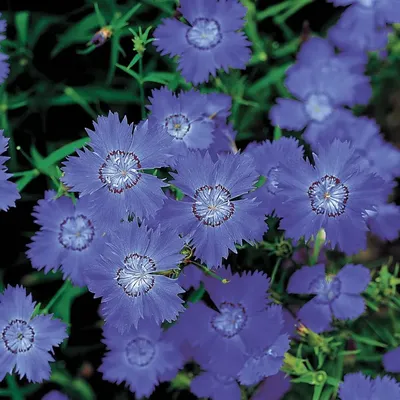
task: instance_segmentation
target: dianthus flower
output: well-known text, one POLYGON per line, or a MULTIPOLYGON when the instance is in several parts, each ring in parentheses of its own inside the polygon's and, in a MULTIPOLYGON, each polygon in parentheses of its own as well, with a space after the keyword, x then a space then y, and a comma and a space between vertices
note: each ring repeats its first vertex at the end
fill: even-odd
POLYGON ((258 145, 248 152, 253 158, 258 173, 265 178, 265 183, 259 188, 255 192, 257 199, 262 201, 268 215, 273 212, 277 203, 281 201, 279 194, 279 167, 281 163, 291 164, 292 160, 298 161, 303 159, 304 150, 297 140, 293 138, 282 137, 278 140, 270 141, 266 141, 258 145))
POLYGON ((42 400, 69 400, 69 397, 66 395, 56 390, 52 390, 44 396, 43 396, 42 400))
POLYGON ((265 309, 267 302, 267 291, 269 287, 269 279, 261 272, 248 273, 241 276, 237 274, 233 275, 222 269, 218 274, 229 280, 229 284, 224 284, 217 280, 207 280, 206 288, 219 311, 210 308, 201 302, 190 305, 186 312, 181 316, 177 323, 181 337, 188 338, 193 346, 198 347, 209 355, 214 371, 227 376, 235 376, 243 367, 251 350, 261 348, 267 344, 268 339, 266 334, 271 328, 265 309), (251 292, 247 289, 251 287, 251 292))
POLYGON ((317 63, 314 67, 300 62, 288 69, 285 84, 290 93, 299 100, 282 98, 277 98, 277 104, 272 107, 269 114, 272 124, 286 130, 300 131, 306 128, 304 135, 306 139, 317 136, 329 127, 351 114, 350 110, 344 108, 344 106, 354 104, 355 93, 354 80, 354 74, 350 71, 335 65, 341 65, 340 61, 335 62, 328 62, 324 68, 317 63))
MULTIPOLYGON (((8 57, 7 55, 0 52, 0 86, 5 80, 9 74, 9 70, 8 57)), ((7 25, 6 21, 0 19, 0 43, 5 39, 5 35, 2 34, 6 32, 7 25)), ((0 17, 1 19, 2 14, 0 12, 0 17)))
POLYGON ((170 157, 169 153, 171 138, 149 121, 145 121, 136 126, 132 136, 133 125, 128 124, 125 117, 120 123, 118 113, 109 113, 108 117, 100 116, 94 126, 94 131, 86 130, 91 140, 90 146, 93 150, 77 150, 78 157, 68 157, 63 168, 65 175, 62 180, 71 190, 79 192, 81 196, 89 195, 94 208, 100 213, 99 223, 107 230, 118 224, 130 214, 134 214, 139 218, 144 218, 150 216, 161 207, 165 198, 162 188, 166 184, 151 174, 143 172, 146 170, 166 166, 166 161, 170 157))
POLYGON ((171 183, 180 189, 188 198, 183 201, 169 200, 161 211, 160 216, 162 222, 167 228, 185 236, 186 240, 192 240, 196 256, 211 267, 220 267, 223 258, 227 258, 229 249, 236 253, 235 243, 241 244, 243 240, 251 242, 262 239, 263 233, 267 230, 267 226, 264 222, 265 211, 254 198, 237 199, 241 196, 250 192, 257 181, 258 175, 250 158, 240 153, 220 155, 217 161, 213 162, 208 152, 203 155, 199 152, 189 152, 186 156, 179 159, 176 167, 177 173, 172 173, 174 179, 171 183))
POLYGON ((258 383, 264 378, 277 374, 282 366, 284 358, 284 354, 290 349, 289 341, 289 335, 283 332, 284 324, 284 320, 281 306, 273 305, 266 309, 264 317, 267 323, 268 328, 264 333, 264 342, 262 348, 254 349, 248 353, 248 357, 243 367, 238 375, 240 383, 246 385, 253 385, 258 383))
POLYGON ((85 272, 88 288, 95 296, 102 298, 101 310, 106 322, 123 332, 133 325, 137 327, 140 320, 146 318, 154 321, 159 324, 165 320, 170 321, 175 320, 179 312, 184 310, 183 300, 177 295, 184 292, 176 280, 160 274, 164 271, 176 268, 184 256, 179 252, 184 245, 178 236, 171 235, 169 231, 151 230, 144 225, 138 226, 135 221, 131 223, 123 223, 115 234, 107 236, 106 245, 102 251, 100 257, 87 264, 85 272))
MULTIPOLYGON (((7 211, 11 207, 15 207, 15 200, 20 199, 20 195, 18 192, 16 184, 7 180, 12 175, 7 172, 7 167, 3 164, 10 158, 6 156, 0 156, 0 210, 7 211)), ((7 150, 9 138, 4 137, 3 133, 4 131, 0 129, 0 154, 3 154, 7 150)), ((0 69, 1 67, 1 57, 0 59, 0 69)), ((1 26, 1 21, 0 22, 0 28, 1 26)))
POLYGON ((359 52, 379 50, 385 47, 388 39, 388 34, 390 31, 386 25, 400 22, 400 3, 396 0, 387 0, 383 1, 377 0, 328 0, 337 6, 350 6, 344 11, 336 25, 329 30, 329 37, 337 47, 343 50, 351 50, 354 52, 359 52))
POLYGON ((201 282, 204 278, 204 274, 199 268, 192 264, 188 264, 190 265, 185 266, 183 270, 180 274, 178 278, 178 281, 180 285, 181 286, 187 290, 191 287, 193 287, 197 288, 200 284, 201 282))
POLYGON ((392 241, 397 239, 399 235, 400 227, 400 208, 394 204, 382 204, 377 207, 373 210, 367 210, 365 218, 368 226, 370 230, 373 234, 377 236, 381 239, 385 241, 392 241))
POLYGON ((242 32, 237 31, 243 27, 246 8, 236 0, 226 0, 222 1, 210 0, 181 0, 179 11, 190 24, 186 24, 176 19, 164 19, 154 32, 155 41, 153 43, 162 55, 179 56, 178 68, 186 80, 196 85, 204 82, 208 82, 210 74, 215 77, 218 69, 222 68, 228 73, 229 68, 244 69, 251 56, 250 43, 242 32))
MULTIPOLYGON (((347 87, 341 86, 336 89, 343 91, 343 95, 348 94, 347 105, 352 106, 358 104, 367 105, 372 95, 372 89, 369 77, 364 75, 368 58, 365 54, 350 52, 343 52, 336 55, 334 46, 328 40, 316 37, 312 37, 303 43, 297 55, 297 61, 296 66, 292 67, 291 74, 297 68, 307 67, 317 71, 321 76, 317 77, 326 84, 325 79, 332 79, 332 75, 336 80, 339 73, 346 81, 347 87)), ((331 91, 335 88, 330 87, 331 91)))
POLYGON ((342 320, 358 318, 364 311, 365 307, 365 303, 361 295, 368 285, 371 279, 370 272, 366 267, 359 265, 347 264, 339 271, 337 275, 331 276, 325 274, 325 267, 322 263, 314 266, 305 266, 295 272, 290 278, 287 289, 288 293, 303 294, 315 294, 314 298, 308 302, 299 310, 298 315, 299 319, 309 328, 315 332, 318 333, 328 330, 333 316, 342 320))
POLYGON ((66 325, 58 319, 52 319, 52 315, 40 315, 32 317, 36 303, 32 301, 32 295, 27 295, 24 288, 19 286, 15 287, 8 286, 0 296, 0 381, 2 381, 7 373, 11 374, 15 368, 15 370, 21 378, 25 377, 32 382, 40 382, 50 378, 51 371, 49 362, 54 361, 50 353, 56 347, 67 337, 66 330, 66 325))
POLYGON ((171 151, 175 155, 186 154, 187 149, 207 149, 211 144, 213 140, 213 132, 215 125, 210 118, 203 118, 206 111, 207 103, 207 95, 193 90, 186 92, 182 92, 177 96, 166 88, 152 91, 152 97, 149 98, 151 105, 148 106, 152 113, 153 118, 161 127, 165 128, 165 133, 171 137, 172 141, 171 151))
POLYGON ((353 254, 366 248, 366 233, 368 229, 364 219, 365 210, 372 210, 376 206, 384 203, 387 190, 385 181, 376 175, 363 169, 360 158, 348 142, 335 140, 331 143, 324 143, 318 146, 314 155, 315 168, 306 161, 294 162, 290 165, 282 164, 280 168, 279 185, 280 195, 283 199, 282 203, 277 206, 277 212, 282 218, 280 225, 286 232, 287 237, 300 239, 303 235, 307 241, 323 227, 326 232, 327 239, 332 249, 336 246, 347 254, 353 254))
POLYGON ((383 363, 384 367, 387 372, 396 373, 400 373, 400 346, 386 353, 383 357, 383 363))
POLYGON ((257 389, 255 393, 252 397, 252 400, 266 400, 264 399, 273 400, 281 400, 285 394, 289 391, 291 387, 290 378, 286 376, 284 372, 278 372, 277 374, 267 378, 257 389))
POLYGON ((327 127, 326 131, 322 132, 317 136, 309 136, 307 140, 312 144, 316 145, 320 141, 332 142, 336 139, 343 141, 349 141, 357 154, 361 156, 363 164, 362 168, 374 172, 384 179, 389 182, 400 175, 400 151, 391 144, 385 141, 380 132, 380 128, 374 120, 364 117, 356 117, 351 115, 331 126, 327 127))
POLYGON ((203 371, 192 380, 190 386, 190 391, 200 398, 205 398, 213 400, 241 400, 241 392, 239 384, 235 376, 231 376, 218 373, 218 371, 214 371, 212 363, 209 365, 205 364, 201 364, 203 371))
POLYGON ((26 254, 31 261, 33 267, 39 270, 44 269, 45 274, 52 270, 56 270, 61 267, 65 279, 70 278, 75 285, 85 286, 84 267, 100 254, 104 245, 104 239, 94 219, 93 211, 90 207, 90 196, 83 197, 74 204, 70 198, 66 197, 55 198, 56 192, 48 191, 43 199, 35 206, 33 215, 36 223, 40 225, 40 229, 32 238, 32 243, 28 244, 29 249, 26 254))
POLYGON ((170 370, 175 370, 183 366, 183 360, 176 348, 163 335, 162 328, 153 321, 146 320, 141 322, 137 328, 132 327, 123 334, 113 327, 105 325, 103 333, 105 338, 103 342, 107 345, 108 350, 99 369, 103 374, 103 379, 119 384, 125 381, 131 392, 135 393, 136 398, 149 397, 160 381, 161 376, 170 370))
POLYGON ((379 377, 372 379, 364 375, 360 372, 345 375, 344 382, 339 385, 339 396, 340 400, 396 400, 400 399, 400 384, 393 379, 387 376, 379 377))

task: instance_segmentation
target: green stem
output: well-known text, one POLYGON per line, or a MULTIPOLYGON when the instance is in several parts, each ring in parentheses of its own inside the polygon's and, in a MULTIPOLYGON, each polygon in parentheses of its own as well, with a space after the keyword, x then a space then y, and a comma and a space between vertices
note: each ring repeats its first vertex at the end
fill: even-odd
POLYGON ((270 285, 271 287, 273 283, 276 275, 277 271, 282 259, 280 258, 278 258, 274 266, 274 267, 271 277, 270 285))
POLYGON ((7 374, 6 379, 6 380, 12 400, 24 400, 24 397, 19 388, 16 380, 14 376, 15 375, 7 374))
POLYGON ((140 83, 139 87, 140 95, 141 111, 141 115, 142 119, 145 119, 146 116, 145 105, 144 87, 143 80, 143 62, 142 57, 140 57, 139 62, 139 69, 140 83))
POLYGON ((66 280, 60 288, 46 306, 40 313, 41 314, 48 314, 51 308, 57 301, 62 295, 66 289, 70 288, 70 284, 69 280, 66 280))
POLYGON ((324 230, 320 229, 316 236, 312 255, 309 261, 309 265, 312 266, 316 264, 319 256, 320 251, 325 241, 325 237, 326 235, 324 230))
POLYGON ((220 281, 225 284, 230 282, 227 279, 223 278, 215 273, 205 266, 199 263, 192 261, 191 260, 191 264, 193 264, 202 270, 205 274, 210 276, 220 281))

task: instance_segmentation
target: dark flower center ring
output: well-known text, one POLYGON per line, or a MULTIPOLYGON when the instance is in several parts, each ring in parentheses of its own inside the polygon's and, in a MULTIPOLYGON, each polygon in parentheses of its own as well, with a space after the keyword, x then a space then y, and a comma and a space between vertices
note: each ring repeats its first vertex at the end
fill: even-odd
POLYGON ((14 319, 3 330, 1 336, 4 343, 6 349, 13 354, 24 353, 28 352, 33 346, 35 337, 35 333, 33 329, 26 321, 18 319, 14 319))
POLYGON ((181 114, 174 114, 169 116, 165 120, 165 126, 168 134, 177 139, 182 140, 186 135, 189 131, 191 127, 190 123, 188 119, 185 115, 181 114))
POLYGON ((149 292, 154 286, 155 282, 155 278, 152 273, 156 271, 156 264, 152 258, 133 253, 125 257, 124 262, 124 267, 117 270, 116 279, 117 283, 129 297, 139 297, 149 292))
POLYGON ((131 365, 135 365, 140 367, 144 367, 150 364, 154 358, 156 351, 153 343, 146 338, 138 337, 129 342, 126 348, 126 356, 128 361, 131 365))
POLYGON ((193 197, 195 201, 192 206, 192 211, 197 219, 207 226, 216 227, 229 220, 235 212, 235 206, 233 202, 231 202, 231 195, 228 189, 227 189, 221 185, 212 186, 206 185, 197 189, 193 197))
POLYGON ((341 183, 340 179, 332 175, 326 175, 319 180, 314 182, 313 182, 309 188, 308 193, 310 200, 312 210, 317 214, 327 215, 329 217, 337 217, 344 213, 349 197, 349 189, 345 185, 341 183))
POLYGON ((125 190, 133 188, 139 181, 141 177, 141 173, 140 172, 141 166, 139 158, 133 153, 120 150, 116 150, 110 152, 105 159, 105 161, 99 169, 99 180, 108 187, 109 191, 113 193, 120 194, 124 192, 125 190))
POLYGON ((80 251, 84 250, 89 247, 94 238, 95 234, 94 226, 90 219, 83 215, 78 215, 74 217, 67 217, 60 225, 60 229, 58 237, 59 241, 63 247, 69 250, 80 251))
POLYGON ((217 46, 222 40, 222 36, 221 29, 219 24, 216 20, 205 18, 199 18, 194 21, 192 25, 188 30, 186 34, 186 38, 188 43, 194 47, 200 50, 208 50, 213 48, 217 46))

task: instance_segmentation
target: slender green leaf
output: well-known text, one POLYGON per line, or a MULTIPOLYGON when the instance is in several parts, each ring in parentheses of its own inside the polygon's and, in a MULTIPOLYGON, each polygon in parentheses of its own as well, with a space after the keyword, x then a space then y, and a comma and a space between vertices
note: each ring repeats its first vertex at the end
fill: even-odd
POLYGON ((80 105, 93 119, 97 119, 97 115, 91 108, 88 101, 79 94, 74 88, 70 87, 66 87, 63 92, 72 99, 76 103, 80 105))
POLYGON ((362 336, 355 333, 350 334, 352 335, 353 339, 357 342, 363 343, 372 346, 381 347, 386 348, 387 346, 386 344, 375 340, 369 337, 362 336))
POLYGON ((281 66, 272 68, 267 72, 266 76, 262 78, 257 81, 249 88, 248 93, 251 96, 258 96, 260 92, 264 90, 273 84, 283 79, 286 72, 291 63, 287 63, 281 66))
POLYGON ((98 5, 96 1, 94 4, 94 7, 98 22, 99 26, 104 27, 107 25, 106 21, 100 10, 98 5))
POLYGON ((127 23, 130 18, 136 13, 141 6, 141 4, 137 4, 129 10, 124 16, 117 20, 117 23, 115 24, 115 28, 117 29, 120 29, 124 27, 127 23))
POLYGON ((131 70, 126 67, 119 64, 116 64, 117 67, 131 76, 136 79, 139 84, 142 84, 141 78, 140 78, 139 74, 131 70))
POLYGON ((17 32, 18 39, 21 44, 25 47, 27 45, 28 39, 28 34, 29 16, 29 12, 25 11, 21 12, 16 13, 15 18, 15 24, 17 32))

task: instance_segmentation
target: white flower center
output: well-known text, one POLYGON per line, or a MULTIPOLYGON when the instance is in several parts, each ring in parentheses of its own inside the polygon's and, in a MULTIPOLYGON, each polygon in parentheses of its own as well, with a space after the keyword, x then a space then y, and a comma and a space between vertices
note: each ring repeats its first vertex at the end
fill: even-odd
POLYGON ((119 194, 123 193, 125 190, 130 189, 138 183, 141 177, 141 173, 139 171, 141 167, 139 158, 133 153, 120 150, 116 150, 109 153, 106 158, 105 161, 99 169, 99 180, 108 187, 109 191, 119 194))
POLYGON ((319 180, 314 182, 313 182, 309 188, 308 193, 310 200, 312 210, 317 214, 323 214, 329 217, 337 217, 345 212, 347 202, 349 198, 349 191, 347 187, 341 183, 340 179, 331 175, 326 175, 319 180))
POLYGON ((194 197, 193 195, 195 201, 192 206, 192 211, 196 218, 206 226, 217 227, 231 218, 234 213, 235 209, 234 203, 232 202, 230 193, 226 188, 221 185, 211 186, 206 185, 196 190, 194 197))
POLYGON ((245 310, 243 306, 239 304, 235 304, 224 302, 219 306, 220 313, 214 316, 211 321, 211 324, 214 329, 223 336, 227 338, 231 338, 239 333, 243 329, 245 325, 247 320, 247 316, 245 310))
POLYGON ((35 333, 33 329, 27 322, 23 320, 15 319, 10 322, 3 330, 1 336, 4 343, 6 349, 13 354, 24 353, 28 352, 32 347, 34 343, 35 333))
POLYGON ((213 48, 217 46, 222 40, 222 36, 220 26, 218 22, 212 19, 204 18, 197 18, 193 23, 192 27, 188 29, 186 34, 186 38, 189 44, 200 50, 208 50, 213 48))
POLYGON ((126 356, 129 363, 140 367, 144 367, 150 364, 154 357, 156 352, 154 344, 146 338, 138 337, 129 342, 126 348, 126 356))
POLYGON ((62 246, 68 250, 81 251, 85 249, 90 245, 93 240, 95 234, 93 225, 91 221, 85 215, 79 215, 75 217, 69 217, 64 220, 60 225, 60 230, 58 238, 62 246))
POLYGON ((332 113, 333 109, 330 102, 329 98, 325 95, 321 94, 311 94, 305 104, 306 111, 312 119, 318 122, 322 122, 324 120, 332 113))
POLYGON ((189 131, 191 127, 190 123, 188 119, 185 115, 181 114, 176 114, 168 116, 165 120, 165 126, 168 133, 170 135, 176 139, 182 140, 186 135, 189 131))
POLYGON ((151 258, 134 253, 133 253, 124 258, 124 267, 118 270, 115 278, 118 284, 129 297, 138 297, 146 294, 152 289, 155 283, 155 279, 153 273, 156 269, 156 264, 151 258))

